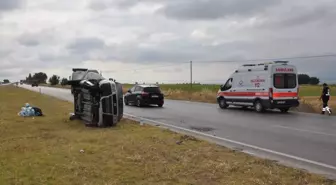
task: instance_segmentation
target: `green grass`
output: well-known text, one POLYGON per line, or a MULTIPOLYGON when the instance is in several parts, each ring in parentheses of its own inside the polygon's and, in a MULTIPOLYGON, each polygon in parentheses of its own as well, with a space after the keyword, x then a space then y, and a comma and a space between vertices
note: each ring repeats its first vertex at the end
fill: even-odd
POLYGON ((288 185, 305 184, 318 185, 323 184, 336 185, 336 183, 320 176, 280 165, 272 161, 260 159, 213 144, 190 137, 148 125, 141 126, 135 122, 124 119, 114 128, 99 129, 86 127, 79 121, 69 121, 68 117, 73 108, 71 103, 12 86, 0 87, 0 144, 0 184, 8 185, 15 184, 34 185, 38 184, 59 185, 81 185, 144 184, 148 185, 173 184, 237 184, 241 185, 262 184, 284 184, 288 185), (46 117, 24 118, 20 117, 16 114, 26 102, 43 109, 46 117), (181 140, 181 144, 175 143, 181 140), (83 149, 84 153, 79 152, 83 149))

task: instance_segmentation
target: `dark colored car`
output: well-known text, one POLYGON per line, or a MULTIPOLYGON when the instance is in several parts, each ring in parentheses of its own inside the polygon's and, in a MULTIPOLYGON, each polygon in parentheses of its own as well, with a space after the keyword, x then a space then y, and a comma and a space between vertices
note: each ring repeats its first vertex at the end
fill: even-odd
POLYGON ((136 85, 127 91, 127 92, 124 97, 124 101, 125 105, 134 104, 138 106, 139 107, 146 105, 157 105, 160 107, 162 107, 164 103, 164 96, 159 87, 155 85, 136 85))
POLYGON ((38 83, 35 81, 36 82, 32 82, 31 86, 34 87, 34 86, 38 87, 38 83))

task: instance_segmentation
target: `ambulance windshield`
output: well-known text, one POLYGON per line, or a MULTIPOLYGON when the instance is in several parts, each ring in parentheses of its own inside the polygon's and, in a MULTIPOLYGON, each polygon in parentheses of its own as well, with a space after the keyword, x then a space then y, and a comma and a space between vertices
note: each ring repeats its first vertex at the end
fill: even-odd
POLYGON ((280 89, 291 89, 296 87, 297 86, 296 79, 296 74, 274 74, 274 87, 280 89))

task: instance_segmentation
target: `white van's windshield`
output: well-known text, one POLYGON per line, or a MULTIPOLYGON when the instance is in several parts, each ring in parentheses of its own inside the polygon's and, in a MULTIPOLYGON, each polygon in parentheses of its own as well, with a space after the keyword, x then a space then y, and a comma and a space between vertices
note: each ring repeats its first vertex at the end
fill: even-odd
POLYGON ((296 79, 296 74, 284 74, 280 73, 282 74, 274 74, 274 87, 278 89, 291 89, 296 87, 297 86, 296 79))

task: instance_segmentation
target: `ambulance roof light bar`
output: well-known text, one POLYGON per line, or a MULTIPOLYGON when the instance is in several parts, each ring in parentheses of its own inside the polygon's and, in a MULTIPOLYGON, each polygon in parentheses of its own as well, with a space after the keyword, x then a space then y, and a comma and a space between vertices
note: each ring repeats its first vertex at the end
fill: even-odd
POLYGON ((88 71, 88 69, 86 68, 73 68, 72 70, 73 72, 80 71, 88 71))
POLYGON ((289 62, 287 61, 274 61, 274 63, 279 64, 287 64, 289 62))
POLYGON ((244 67, 252 67, 261 66, 265 66, 266 68, 267 65, 274 64, 286 64, 289 62, 287 61, 274 61, 272 62, 268 62, 256 64, 245 64, 241 66, 244 67))
POLYGON ((244 64, 243 66, 245 67, 250 66, 256 66, 256 64, 244 64))

